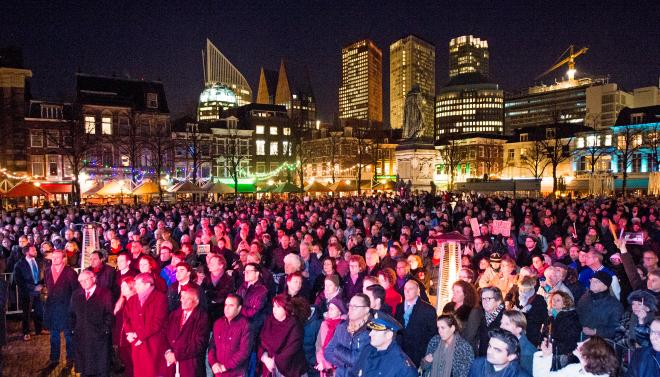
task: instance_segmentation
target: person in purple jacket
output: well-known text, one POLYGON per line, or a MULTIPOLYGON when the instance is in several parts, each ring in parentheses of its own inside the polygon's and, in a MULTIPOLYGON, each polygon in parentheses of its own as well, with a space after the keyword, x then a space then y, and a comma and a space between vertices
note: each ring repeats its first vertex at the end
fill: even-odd
POLYGON ((224 304, 224 316, 215 322, 213 328, 213 333, 208 353, 208 358, 211 369, 215 377, 240 377, 244 376, 247 368, 247 363, 250 352, 251 340, 248 320, 241 313, 243 302, 242 297, 229 293, 224 304))

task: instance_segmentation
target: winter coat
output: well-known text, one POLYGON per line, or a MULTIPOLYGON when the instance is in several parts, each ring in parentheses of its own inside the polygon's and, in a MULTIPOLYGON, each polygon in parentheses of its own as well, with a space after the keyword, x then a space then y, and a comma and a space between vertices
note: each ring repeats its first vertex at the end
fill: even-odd
MULTIPOLYGON (((474 360, 470 369, 468 377, 482 377, 492 375, 495 373, 492 365, 488 363, 485 357, 481 357, 474 360)), ((509 365, 499 372, 498 377, 531 377, 531 375, 524 370, 522 368, 517 360, 513 360, 509 365)))
POLYGON ((421 360, 425 355, 425 351, 429 341, 437 333, 436 316, 436 311, 431 305, 423 301, 420 296, 414 305, 407 326, 404 319, 405 301, 398 305, 395 318, 405 327, 399 333, 397 341, 405 352, 416 366, 420 365, 421 360))
POLYGON ((614 337, 621 318, 623 313, 623 308, 620 302, 607 291, 594 294, 594 293, 588 290, 579 301, 576 309, 581 323, 583 327, 588 327, 596 330, 596 334, 602 337, 610 339, 614 337))
MULTIPOLYGON (((294 317, 288 316, 281 322, 277 320, 274 316, 268 316, 265 321, 260 336, 261 345, 257 356, 259 360, 265 351, 270 357, 274 358, 275 366, 279 372, 284 376, 291 377, 297 377, 301 376, 307 372, 307 366, 303 351, 303 328, 294 317)), ((268 376, 272 375, 265 366, 262 366, 262 376, 268 376)))
POLYGON ((582 326, 579 319, 577 311, 574 308, 569 310, 562 310, 554 317, 550 318, 551 337, 555 353, 562 355, 570 355, 577 346, 577 342, 580 340, 580 335, 582 330, 582 326))
POLYGON ((361 352, 365 346, 370 344, 369 330, 366 326, 366 323, 352 335, 347 331, 348 321, 345 321, 338 325, 333 336, 324 353, 325 359, 337 367, 335 374, 336 377, 350 377, 349 373, 351 369, 357 361, 361 352))
MULTIPOLYGON (((453 377, 467 377, 472 363, 474 359, 474 351, 470 344, 458 334, 455 334, 454 342, 456 342, 455 347, 454 358, 453 356, 451 375, 453 377)), ((429 341, 425 355, 434 354, 440 343, 440 335, 436 335, 429 341)), ((430 363, 422 359, 421 366, 423 376, 428 377, 432 371, 433 363, 430 363)))
POLYGON ((110 291, 97 286, 91 296, 87 300, 83 289, 76 290, 71 298, 70 309, 70 327, 73 331, 74 339, 74 344, 80 345, 75 350, 74 358, 77 372, 83 375, 104 375, 110 369, 111 328, 113 317, 113 305, 110 291))

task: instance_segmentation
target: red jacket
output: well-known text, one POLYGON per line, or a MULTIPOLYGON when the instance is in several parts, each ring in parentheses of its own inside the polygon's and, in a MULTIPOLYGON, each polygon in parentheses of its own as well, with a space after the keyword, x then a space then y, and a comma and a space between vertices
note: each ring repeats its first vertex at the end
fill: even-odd
POLYGON ((209 365, 213 366, 216 363, 224 365, 228 372, 215 374, 216 377, 241 377, 245 375, 247 365, 247 361, 251 351, 251 337, 248 320, 240 314, 230 322, 226 317, 218 318, 213 327, 213 338, 210 344, 208 354, 209 365))
POLYGON ((157 367, 164 359, 164 353, 167 348, 167 343, 165 338, 164 329, 167 316, 167 299, 164 293, 154 289, 149 295, 145 301, 144 305, 141 305, 137 294, 131 297, 127 302, 124 315, 124 330, 126 333, 135 332, 138 338, 132 343, 132 358, 134 366, 134 372, 135 376, 148 377, 156 376, 157 367), (135 345, 138 339, 143 343, 138 346, 135 345))
MULTIPOLYGON (((180 307, 176 309, 170 314, 165 327, 165 332, 168 349, 174 353, 176 359, 179 364, 180 377, 195 377, 199 368, 204 368, 203 355, 206 349, 208 338, 208 318, 206 312, 197 306, 190 314, 185 323, 181 326, 183 311, 180 307)), ((161 363, 163 376, 174 377, 176 369, 174 364, 167 368, 164 356, 161 363)))
MULTIPOLYGON (((275 365, 278 370, 283 376, 292 377, 299 377, 306 373, 307 367, 303 349, 303 329, 301 325, 297 323, 296 319, 289 315, 284 321, 280 322, 272 315, 267 317, 260 335, 261 343, 258 354, 258 361, 265 351, 270 357, 274 358, 275 365)), ((273 376, 266 367, 262 365, 262 374, 264 377, 273 376)))

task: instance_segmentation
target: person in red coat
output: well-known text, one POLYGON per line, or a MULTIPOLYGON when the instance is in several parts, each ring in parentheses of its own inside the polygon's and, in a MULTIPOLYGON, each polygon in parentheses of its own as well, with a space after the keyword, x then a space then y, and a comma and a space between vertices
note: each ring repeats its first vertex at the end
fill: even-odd
POLYGON ((141 273, 135 277, 135 288, 137 293, 128 300, 124 315, 124 329, 127 341, 132 345, 131 355, 133 363, 135 376, 146 377, 153 377, 157 375, 157 371, 167 347, 167 343, 164 333, 164 327, 167 317, 167 299, 165 294, 155 289, 154 275, 147 273, 141 273))
POLYGON ((259 360, 263 363, 262 372, 263 377, 279 376, 299 377, 307 373, 307 367, 303 349, 303 329, 302 325, 295 316, 292 302, 284 295, 279 295, 273 298, 273 315, 266 318, 260 336, 259 360))
POLYGON ((203 357, 206 349, 209 334, 207 313, 199 305, 200 300, 198 289, 191 287, 183 287, 180 296, 181 306, 170 313, 165 329, 165 333, 169 349, 165 351, 161 376, 174 377, 177 369, 180 377, 192 377, 205 374, 203 357))
POLYGON ((226 298, 224 302, 224 316, 215 322, 213 328, 213 336, 209 346, 208 357, 209 364, 215 377, 242 377, 246 374, 247 363, 251 350, 251 335, 248 320, 241 313, 243 301, 240 296, 230 293, 226 298))

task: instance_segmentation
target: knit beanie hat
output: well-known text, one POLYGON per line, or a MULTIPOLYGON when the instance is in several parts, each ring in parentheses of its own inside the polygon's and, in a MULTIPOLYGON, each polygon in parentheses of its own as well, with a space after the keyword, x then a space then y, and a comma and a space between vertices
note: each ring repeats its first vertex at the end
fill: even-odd
POLYGON ((609 288, 611 285, 612 281, 612 277, 607 273, 603 271, 597 271, 592 277, 600 281, 604 284, 609 288))
POLYGON ((341 313, 343 315, 347 314, 348 311, 346 305, 343 301, 339 296, 336 296, 328 302, 328 308, 330 306, 329 305, 333 305, 337 307, 341 313))

